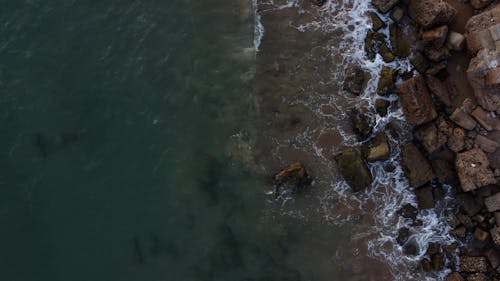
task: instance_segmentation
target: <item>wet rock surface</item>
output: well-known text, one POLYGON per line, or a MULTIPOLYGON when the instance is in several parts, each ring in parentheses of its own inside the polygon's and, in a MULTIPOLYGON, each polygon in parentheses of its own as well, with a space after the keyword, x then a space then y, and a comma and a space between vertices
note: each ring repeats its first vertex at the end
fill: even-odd
POLYGON ((346 148, 337 158, 340 172, 342 176, 350 186, 354 192, 360 191, 364 189, 370 185, 372 181, 372 176, 364 160, 359 152, 352 148, 346 148))
POLYGON ((467 192, 489 184, 495 184, 496 180, 489 166, 489 162, 485 153, 480 149, 472 149, 472 150, 457 154, 456 168, 462 189, 467 192))
POLYGON ((425 184, 430 181, 434 178, 434 174, 432 169, 428 161, 419 150, 416 145, 410 142, 404 145, 402 151, 402 165, 411 187, 417 188, 425 184))
POLYGON ((437 117, 437 113, 435 109, 434 104, 430 95, 428 89, 422 76, 418 75, 402 83, 398 87, 397 92, 400 98, 402 108, 408 122, 413 125, 420 125, 433 120, 437 117))

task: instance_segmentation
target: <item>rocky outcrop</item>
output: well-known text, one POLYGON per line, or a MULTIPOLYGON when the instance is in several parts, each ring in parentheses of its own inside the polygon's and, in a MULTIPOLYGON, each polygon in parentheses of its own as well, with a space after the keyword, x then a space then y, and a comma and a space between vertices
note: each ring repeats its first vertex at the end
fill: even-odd
POLYGON ((339 168, 341 174, 344 179, 355 192, 360 191, 364 189, 370 185, 372 181, 372 176, 366 164, 362 158, 359 152, 352 148, 347 148, 338 156, 337 160, 339 168))
POLYGON ((487 157, 485 153, 480 149, 474 149, 461 153, 457 154, 456 164, 456 168, 462 189, 466 192, 478 189, 480 187, 490 184, 495 184, 496 180, 489 166, 489 162, 487 157))
POLYGON ((446 24, 450 22, 455 17, 456 11, 452 6, 445 2, 441 0, 411 0, 410 5, 410 11, 414 18, 416 22, 424 28, 430 28, 442 24, 446 24))
POLYGON ((406 118, 408 122, 413 125, 420 125, 433 120, 437 117, 437 113, 435 109, 434 104, 428 90, 424 80, 422 76, 418 75, 402 83, 398 87, 397 92, 400 98, 401 105, 406 118))
POLYGON ((402 151, 402 165, 411 187, 416 188, 422 186, 432 180, 435 176, 431 167, 428 161, 422 154, 415 144, 409 143, 404 144, 402 151))
POLYGON ((302 191, 305 187, 309 186, 312 180, 309 176, 305 168, 298 162, 289 165, 279 172, 273 176, 273 179, 275 187, 275 196, 279 196, 280 192, 284 189, 288 189, 295 193, 302 191))

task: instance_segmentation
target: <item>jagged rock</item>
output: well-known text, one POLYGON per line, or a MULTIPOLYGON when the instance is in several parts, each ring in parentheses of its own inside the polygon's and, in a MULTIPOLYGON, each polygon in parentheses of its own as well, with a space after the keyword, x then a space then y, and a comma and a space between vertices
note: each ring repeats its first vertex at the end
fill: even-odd
POLYGON ((441 47, 437 48, 426 48, 424 51, 425 56, 430 60, 435 62, 439 62, 444 60, 448 58, 450 55, 449 50, 445 47, 441 47))
POLYGON ((376 7, 379 12, 385 14, 395 6, 398 4, 399 0, 372 0, 372 4, 376 7))
POLYGON ((388 112, 388 108, 390 104, 390 102, 384 99, 376 99, 375 103, 375 107, 376 111, 381 117, 385 117, 386 116, 388 112))
POLYGON ((377 14, 373 12, 371 12, 370 15, 372 23, 372 28, 374 31, 378 31, 380 29, 386 26, 385 21, 384 23, 377 14))
POLYGON ((494 118, 491 114, 486 111, 479 106, 470 114, 477 120, 477 121, 480 125, 488 131, 490 131, 496 128, 497 127, 496 123, 499 123, 500 120, 495 120, 499 118, 494 118))
POLYGON ((475 127, 477 123, 476 122, 470 115, 459 108, 455 109, 455 110, 450 117, 450 119, 456 123, 458 125, 468 130, 473 130, 475 127))
POLYGON ((379 51, 381 45, 386 43, 385 42, 385 38, 383 34, 378 32, 371 32, 371 31, 367 33, 365 40, 364 48, 367 55, 369 59, 373 60, 376 56, 376 55, 379 51))
POLYGON ((365 74, 363 70, 359 67, 358 66, 354 66, 347 69, 345 75, 344 83, 343 88, 353 94, 358 95, 362 92, 364 83, 365 81, 365 74))
POLYGON ((492 239, 496 245, 500 246, 500 227, 495 227, 491 229, 490 228, 490 233, 492 237, 492 239))
POLYGON ((447 38, 448 30, 448 25, 444 25, 439 27, 426 31, 422 33, 422 38, 423 42, 427 45, 431 45, 436 48, 439 48, 443 46, 447 38))
POLYGON ((418 24, 425 28, 429 28, 441 24, 446 24, 450 22, 455 17, 456 11, 452 6, 445 2, 441 0, 411 0, 410 5, 410 10, 418 24))
POLYGON ((478 227, 477 226, 474 232, 474 236, 477 240, 482 242, 486 241, 489 237, 489 233, 478 227))
POLYGON ((418 72, 422 74, 426 72, 426 71, 429 67, 429 63, 427 59, 422 53, 418 52, 414 52, 410 55, 409 59, 411 63, 418 72))
POLYGON ((360 191, 364 189, 370 185, 372 181, 372 176, 370 171, 367 167, 364 161, 359 153, 355 149, 351 148, 347 148, 342 152, 338 158, 338 163, 341 174, 346 181, 355 192, 360 191))
POLYGON ((384 62, 388 63, 394 61, 395 57, 393 53, 392 53, 390 49, 385 42, 381 44, 379 48, 379 53, 384 61, 384 62))
POLYGON ((436 63, 432 63, 430 68, 426 71, 426 74, 433 75, 435 75, 446 69, 447 65, 447 61, 443 61, 436 63))
POLYGON ((500 96, 498 93, 500 89, 499 86, 494 86, 486 84, 487 80, 486 78, 487 74, 495 65, 495 64, 491 62, 500 61, 500 52, 483 50, 475 57, 471 59, 467 71, 467 78, 474 92, 474 94, 479 105, 483 108, 489 111, 495 111, 500 112, 500 96))
POLYGON ((395 7, 392 12, 391 11, 390 17, 394 22, 398 22, 403 18, 404 14, 404 10, 400 7, 395 7))
POLYGON ((380 95, 388 95, 388 94, 392 93, 397 75, 397 70, 393 68, 385 66, 383 66, 381 70, 380 76, 377 88, 377 93, 380 95))
POLYGON ((417 188, 425 184, 434 178, 434 174, 430 165, 427 160, 413 143, 409 142, 404 145, 402 151, 402 165, 411 187, 417 188))
POLYGON ((458 179, 456 178, 456 174, 453 168, 453 165, 447 161, 442 159, 432 159, 431 161, 431 165, 435 174, 438 178, 439 182, 444 183, 450 184, 454 185, 454 183, 458 183, 458 179))
POLYGON ((490 184, 495 184, 496 181, 492 172, 489 167, 489 162, 484 152, 480 149, 474 149, 458 154, 455 164, 456 164, 456 168, 461 185, 462 188, 465 192, 474 190, 480 187, 490 184))
POLYGON ((367 143, 363 146, 363 151, 365 158, 369 161, 386 160, 388 157, 390 152, 387 137, 385 133, 381 133, 367 143))
POLYGON ((426 79, 427 85, 429 89, 438 99, 440 101, 446 106, 449 107, 453 106, 453 103, 447 88, 445 84, 438 79, 431 75, 426 75, 426 79))
POLYGON ((412 205, 410 204, 405 204, 402 208, 397 211, 397 214, 404 218, 409 218, 407 219, 415 220, 417 216, 419 210, 412 205))
POLYGON ((465 43, 465 36, 457 32, 451 31, 448 36, 446 44, 447 48, 451 50, 457 51, 461 51, 464 49, 465 43))
POLYGON ((351 123, 353 127, 353 129, 358 138, 358 140, 362 141, 366 139, 371 135, 372 131, 372 127, 371 127, 369 119, 367 115, 359 110, 355 109, 355 110, 351 111, 350 116, 351 123))
POLYGON ((465 27, 467 31, 466 37, 467 39, 467 47, 470 53, 474 55, 480 50, 485 48, 493 50, 495 46, 494 41, 488 29, 493 26, 500 22, 500 5, 497 4, 494 8, 483 12, 472 17, 468 20, 465 27))
POLYGON ((299 161, 291 164, 276 174, 275 174, 273 178, 275 187, 275 195, 278 196, 280 192, 280 189, 285 188, 290 189, 296 193, 302 191, 305 187, 309 186, 312 180, 309 176, 306 170, 299 161))
POLYGON ((471 217, 475 215, 481 210, 481 206, 476 201, 474 197, 469 194, 465 193, 461 193, 456 195, 456 200, 459 205, 461 208, 466 214, 467 215, 462 218, 459 214, 459 219, 464 225, 471 224, 470 216, 471 217))
POLYGON ((459 152, 463 150, 465 147, 465 132, 463 129, 459 128, 454 128, 452 132, 452 134, 448 139, 448 140, 447 144, 450 149, 455 152, 459 152))
POLYGON ((486 152, 491 153, 495 152, 500 145, 495 141, 488 138, 482 135, 478 135, 475 140, 475 144, 479 146, 482 150, 486 152))
POLYGON ((441 148, 447 141, 447 137, 437 129, 435 123, 429 123, 415 130, 415 137, 423 146, 430 155, 435 151, 441 148))
POLYGON ((415 192, 418 204, 421 210, 422 209, 427 209, 434 208, 434 202, 433 191, 431 186, 426 186, 415 190, 415 192))
POLYGON ((437 117, 437 113, 430 95, 424 80, 422 76, 418 75, 402 83, 398 87, 397 92, 400 98, 401 105, 404 113, 409 124, 414 125, 420 125, 431 121, 437 117))
POLYGON ((465 281, 465 279, 457 272, 453 272, 451 273, 446 277, 446 281, 465 281))
POLYGON ((480 9, 484 8, 490 4, 494 0, 470 0, 470 3, 474 9, 480 9))
POLYGON ((500 192, 486 198, 485 198, 484 202, 486 207, 489 212, 494 212, 500 210, 500 192))
POLYGON ((478 272, 486 272, 488 268, 488 263, 485 257, 461 256, 460 257, 460 270, 463 272, 473 273, 478 272))
POLYGON ((472 274, 471 273, 468 277, 467 275, 467 281, 489 281, 489 280, 486 275, 485 275, 482 273, 476 273, 472 274))

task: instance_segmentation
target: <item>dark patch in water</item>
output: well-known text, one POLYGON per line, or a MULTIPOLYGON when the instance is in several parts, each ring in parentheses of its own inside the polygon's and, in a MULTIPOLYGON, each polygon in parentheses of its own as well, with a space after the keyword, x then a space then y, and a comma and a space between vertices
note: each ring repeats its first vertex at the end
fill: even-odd
POLYGON ((141 246, 139 237, 135 236, 133 238, 133 247, 135 261, 136 260, 139 264, 143 264, 144 262, 144 258, 141 246))

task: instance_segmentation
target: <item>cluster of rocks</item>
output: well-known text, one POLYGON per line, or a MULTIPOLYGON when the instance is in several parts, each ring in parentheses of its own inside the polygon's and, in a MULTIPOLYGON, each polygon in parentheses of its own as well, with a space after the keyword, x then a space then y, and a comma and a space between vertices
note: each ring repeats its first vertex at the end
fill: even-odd
MULTIPOLYGON (((436 201, 444 197, 443 183, 453 186, 458 211, 448 213, 448 221, 453 229, 450 234, 463 240, 465 247, 459 249, 458 265, 454 263, 457 245, 440 245, 431 243, 421 264, 424 271, 440 270, 447 266, 453 270, 446 280, 500 280, 500 61, 500 5, 490 0, 471 0, 470 4, 478 13, 467 21, 465 35, 450 29, 450 25, 458 12, 444 0, 371 0, 379 13, 389 15, 390 21, 385 23, 377 13, 371 13, 373 28, 367 35, 365 42, 365 50, 369 58, 374 59, 378 53, 385 62, 391 62, 397 57, 408 57, 417 74, 399 73, 397 69, 386 66, 382 68, 377 91, 376 112, 383 116, 387 113, 386 95, 397 94, 402 109, 408 123, 414 126, 413 141, 403 144, 401 156, 402 165, 410 185, 414 189, 420 209, 433 208, 436 201), (456 53, 471 57, 466 76, 473 91, 470 96, 458 100, 447 80, 448 59, 456 53), (389 27, 390 38, 386 38, 380 30, 389 27), (396 85, 397 76, 405 81, 396 85)), ((374 136, 361 111, 354 111, 351 120, 360 141, 366 142, 359 151, 350 147, 338 156, 340 170, 345 179, 356 192, 371 184, 371 175, 366 165, 367 161, 386 160, 389 154, 388 138, 383 134, 374 136)), ((361 93, 365 77, 360 69, 349 69, 346 74, 344 89, 354 94, 361 93)), ((408 238, 412 236, 410 229, 402 228, 397 239, 407 254, 414 254, 418 251, 408 238)), ((419 223, 416 219, 418 210, 413 206, 409 205, 398 211, 399 215, 412 220, 415 225, 419 223)))

